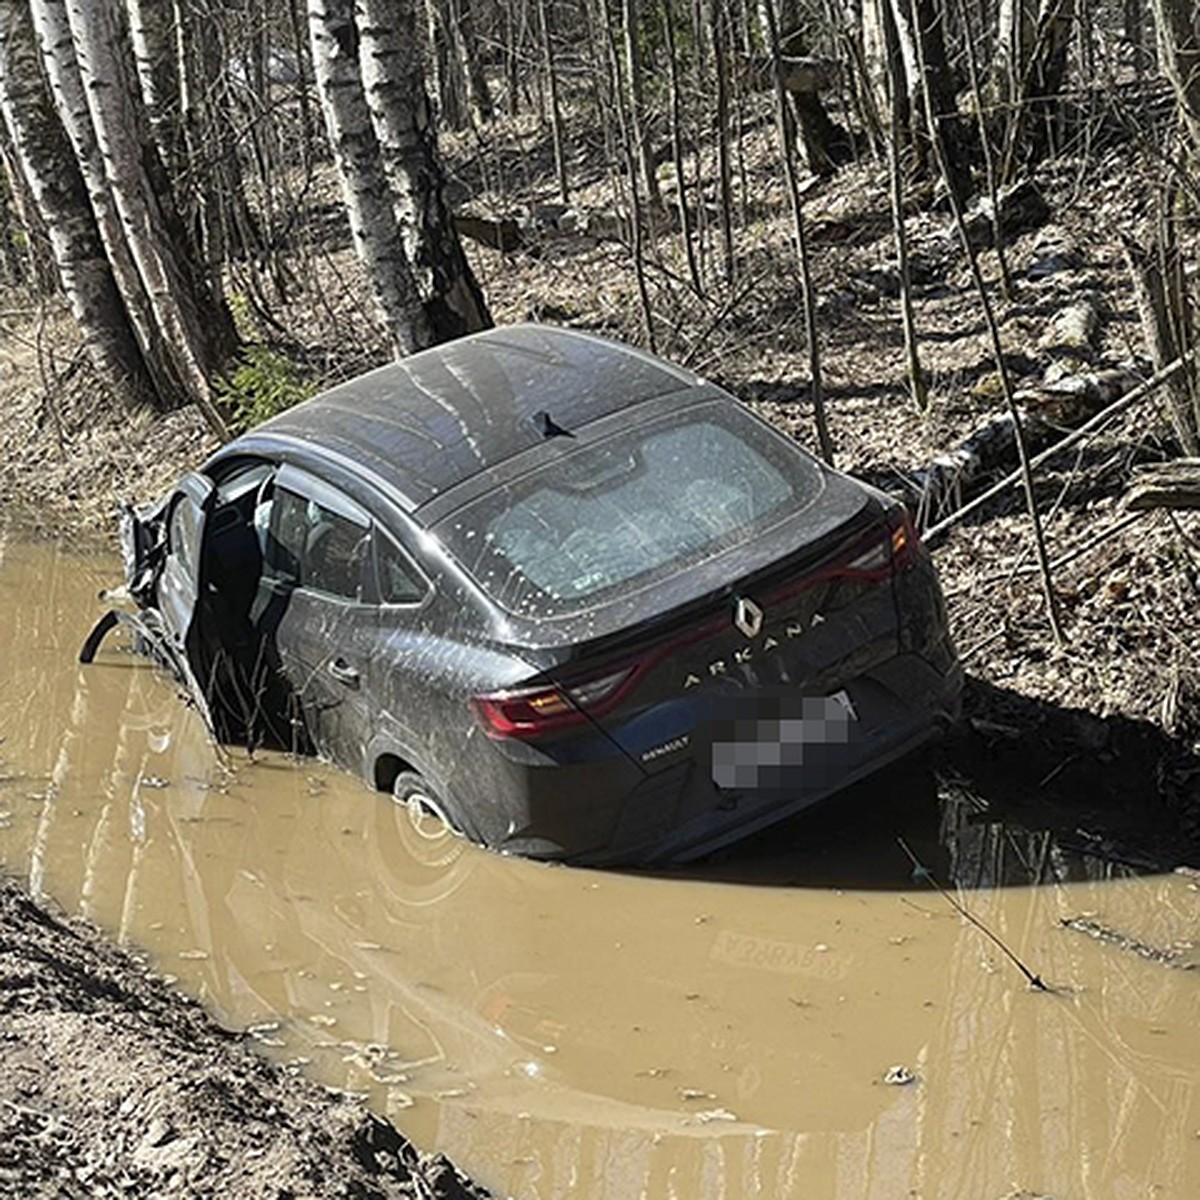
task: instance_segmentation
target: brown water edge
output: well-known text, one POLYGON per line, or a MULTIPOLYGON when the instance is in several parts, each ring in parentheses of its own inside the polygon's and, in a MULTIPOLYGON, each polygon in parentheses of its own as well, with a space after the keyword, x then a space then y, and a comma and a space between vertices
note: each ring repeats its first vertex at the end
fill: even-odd
MULTIPOLYGON (((31 545, 8 533, 0 559, 0 864, 40 891, 139 947, 233 1027, 253 1026, 263 1046, 337 1085, 361 1091, 422 1147, 442 1150, 497 1194, 542 1198, 943 1197, 1000 1198, 1018 1187, 1055 1197, 1195 1197, 1200 1191, 1200 975, 1190 943, 1200 932, 1200 893, 1187 877, 1112 878, 970 893, 965 901, 1060 993, 1032 993, 1000 952, 929 890, 879 889, 840 889, 601 874, 505 859, 435 834, 340 772, 275 756, 223 766, 171 686, 140 659, 113 649, 95 667, 79 668, 74 656, 98 610, 95 593, 119 574, 114 559, 53 544, 31 545), (1075 916, 1131 939, 1120 946, 1060 925, 1075 916), (894 1064, 916 1075, 907 1086, 882 1082, 894 1064), (1172 966, 1137 954, 1138 946, 1177 954, 1172 966)), ((1046 843, 1046 877, 1066 875, 1063 855, 1046 843)), ((990 848, 1019 855, 1036 847, 1010 839, 990 848)))

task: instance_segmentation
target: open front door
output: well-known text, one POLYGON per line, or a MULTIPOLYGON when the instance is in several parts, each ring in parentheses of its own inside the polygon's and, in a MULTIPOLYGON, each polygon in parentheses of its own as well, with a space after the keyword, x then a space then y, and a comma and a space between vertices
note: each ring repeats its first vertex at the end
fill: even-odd
POLYGON ((169 506, 167 520, 166 552, 157 589, 158 608, 169 640, 187 658, 197 678, 205 678, 195 628, 205 582, 202 576, 204 533, 213 504, 216 490, 212 481, 200 475, 190 474, 182 478, 169 506))
POLYGON ((127 510, 123 535, 127 583, 140 608, 136 613, 110 609, 92 630, 80 652, 80 662, 92 663, 106 635, 120 624, 128 627, 142 640, 142 646, 175 674, 186 687, 209 731, 215 733, 210 707, 202 683, 209 675, 198 627, 204 592, 204 536, 216 493, 215 485, 205 477, 193 474, 183 477, 174 493, 150 509, 127 510))

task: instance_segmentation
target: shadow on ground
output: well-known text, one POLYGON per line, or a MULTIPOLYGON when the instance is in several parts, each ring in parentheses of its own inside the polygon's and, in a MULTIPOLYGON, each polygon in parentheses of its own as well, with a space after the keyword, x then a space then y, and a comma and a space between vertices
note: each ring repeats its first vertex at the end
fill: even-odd
POLYGON ((952 738, 719 855, 684 869, 689 877, 763 885, 885 889, 923 886, 919 863, 941 885, 980 888, 1107 878, 1200 866, 1200 757, 1153 725, 1121 717, 1102 719, 1088 712, 1035 700, 976 678, 968 678, 962 723, 952 738))

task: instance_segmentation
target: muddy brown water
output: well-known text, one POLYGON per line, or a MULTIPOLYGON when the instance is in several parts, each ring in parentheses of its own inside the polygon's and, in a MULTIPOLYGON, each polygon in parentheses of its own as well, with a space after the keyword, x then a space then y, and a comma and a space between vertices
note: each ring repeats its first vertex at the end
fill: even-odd
POLYGON ((1058 992, 1034 992, 1000 950, 909 871, 879 813, 910 801, 883 791, 832 830, 796 821, 744 854, 678 878, 591 872, 501 858, 438 833, 337 770, 276 755, 220 757, 169 681, 114 641, 93 667, 78 667, 75 653, 99 610, 95 593, 120 575, 115 558, 58 544, 34 544, 0 530, 0 864, 35 890, 96 921, 198 997, 229 1027, 248 1028, 266 1049, 331 1084, 361 1093, 422 1147, 442 1150, 500 1196, 602 1200, 787 1197, 881 1200, 908 1197, 996 1200, 1020 1189, 1059 1199, 1200 1196, 1200 967, 1200 889, 1188 876, 1137 877, 1103 864, 1078 864, 1050 841, 984 825, 934 802, 905 837, 955 878, 995 882, 1025 870, 1043 883, 959 892, 959 897, 1058 992))

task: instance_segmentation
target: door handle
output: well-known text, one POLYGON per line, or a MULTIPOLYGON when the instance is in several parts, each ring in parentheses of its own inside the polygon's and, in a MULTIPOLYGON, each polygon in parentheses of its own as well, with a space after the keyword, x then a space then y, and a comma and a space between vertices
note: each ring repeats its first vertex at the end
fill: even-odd
POLYGON ((360 672, 340 656, 331 660, 327 664, 327 671, 334 679, 350 688, 357 688, 360 683, 360 672))

